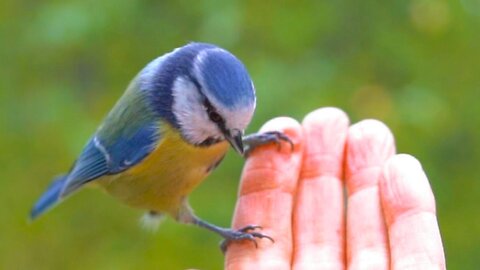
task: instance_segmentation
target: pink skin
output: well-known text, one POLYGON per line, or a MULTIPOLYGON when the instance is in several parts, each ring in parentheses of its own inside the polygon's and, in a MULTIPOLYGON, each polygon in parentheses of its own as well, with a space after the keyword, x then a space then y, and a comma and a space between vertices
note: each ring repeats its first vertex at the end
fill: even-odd
POLYGON ((267 239, 258 240, 258 249, 249 241, 233 243, 228 247, 225 264, 226 269, 445 269, 444 253, 435 213, 435 200, 428 181, 418 161, 410 155, 396 155, 393 136, 387 127, 379 121, 365 120, 351 126, 345 113, 335 108, 323 108, 308 114, 301 125, 293 119, 283 117, 274 119, 265 124, 261 131, 279 130, 285 133, 296 144, 292 153, 286 144, 279 150, 273 145, 255 150, 248 159, 243 172, 233 223, 235 229, 250 224, 257 224, 263 227, 262 232, 274 238, 275 244, 267 239), (343 188, 347 189, 345 201, 343 188))

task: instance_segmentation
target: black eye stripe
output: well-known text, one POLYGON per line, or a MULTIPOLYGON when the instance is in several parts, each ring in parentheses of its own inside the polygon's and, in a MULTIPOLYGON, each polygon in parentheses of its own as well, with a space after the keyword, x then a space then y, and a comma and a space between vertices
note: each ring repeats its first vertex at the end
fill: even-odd
POLYGON ((223 123, 224 121, 220 114, 217 113, 215 109, 205 97, 204 103, 207 113, 210 119, 211 120, 216 123, 223 123))
POLYGON ((211 104, 208 99, 204 98, 204 102, 203 103, 207 111, 207 112, 214 111, 215 111, 212 105, 211 104))
POLYGON ((202 89, 200 84, 199 83, 194 77, 190 77, 190 80, 193 82, 197 89, 199 93, 203 98, 203 104, 206 109, 207 114, 209 118, 212 122, 216 123, 222 132, 225 132, 226 128, 225 125, 225 121, 223 118, 216 110, 211 104, 207 97, 202 93, 202 89))

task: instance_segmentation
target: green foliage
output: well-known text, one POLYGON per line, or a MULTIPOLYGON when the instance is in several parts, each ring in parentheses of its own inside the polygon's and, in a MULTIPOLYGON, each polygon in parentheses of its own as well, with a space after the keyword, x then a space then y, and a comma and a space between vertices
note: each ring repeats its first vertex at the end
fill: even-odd
MULTIPOLYGON (((300 120, 307 112, 322 106, 337 106, 348 112, 353 122, 366 118, 377 118, 389 125, 396 136, 398 151, 414 154, 423 162, 436 196, 439 218, 449 269, 473 269, 479 266, 480 234, 480 216, 477 208, 480 195, 479 155, 480 83, 480 7, 475 0, 450 1, 422 0, 398 1, 287 1, 283 3, 267 1, 53 1, 6 1, 0 2, 0 201, 2 217, 0 221, 0 269, 183 269, 187 268, 218 269, 222 268, 222 257, 217 247, 219 239, 211 233, 166 221, 155 235, 142 231, 137 224, 139 213, 96 191, 84 190, 34 224, 26 222, 29 208, 55 175, 68 169, 85 142, 137 72, 151 59, 189 41, 211 42, 227 48, 244 61, 254 79, 258 95, 258 109, 249 131, 256 131, 267 119, 280 115, 290 115, 300 120)), ((233 155, 193 194, 192 203, 199 215, 217 224, 228 225, 233 209, 242 161, 233 155)))

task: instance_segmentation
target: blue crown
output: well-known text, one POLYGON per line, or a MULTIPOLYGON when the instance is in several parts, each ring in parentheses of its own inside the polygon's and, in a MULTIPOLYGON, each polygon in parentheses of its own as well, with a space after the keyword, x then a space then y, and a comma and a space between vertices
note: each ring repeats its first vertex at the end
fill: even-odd
POLYGON ((252 105, 255 100, 255 95, 252 83, 249 75, 244 65, 234 56, 230 53, 224 50, 216 49, 218 50, 205 50, 202 55, 200 63, 195 63, 200 73, 199 76, 203 79, 206 89, 201 89, 208 96, 213 97, 221 103, 228 107, 242 107, 252 105))

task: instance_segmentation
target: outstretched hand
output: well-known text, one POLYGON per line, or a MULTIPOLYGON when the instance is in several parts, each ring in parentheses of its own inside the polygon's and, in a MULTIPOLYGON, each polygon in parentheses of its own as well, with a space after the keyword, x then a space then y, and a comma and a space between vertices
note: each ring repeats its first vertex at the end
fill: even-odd
POLYGON ((253 151, 244 168, 232 228, 240 228, 250 224, 257 224, 263 227, 262 232, 275 239, 275 244, 267 239, 258 240, 258 249, 249 241, 233 243, 228 247, 225 264, 226 269, 423 269, 445 269, 444 254, 435 211, 435 201, 427 178, 420 164, 414 157, 402 154, 396 156, 393 136, 387 127, 379 121, 365 120, 350 127, 346 114, 336 108, 324 108, 313 112, 306 116, 301 125, 291 118, 279 118, 269 121, 260 131, 278 130, 286 133, 295 144, 293 152, 289 147, 282 147, 281 151, 272 145, 253 151))

